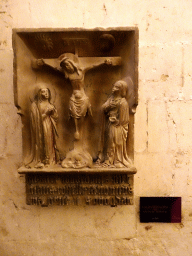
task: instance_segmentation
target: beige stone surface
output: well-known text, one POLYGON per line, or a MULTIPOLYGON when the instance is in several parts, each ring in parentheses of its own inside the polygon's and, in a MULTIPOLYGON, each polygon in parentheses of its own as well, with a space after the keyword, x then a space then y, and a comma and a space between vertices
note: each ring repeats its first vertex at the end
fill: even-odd
POLYGON ((36 0, 1 0, 0 5, 0 217, 0 255, 5 256, 50 256, 76 255, 83 256, 111 255, 158 256, 167 255, 171 256, 192 255, 192 236, 191 232, 192 218, 192 145, 192 135, 191 131, 192 123, 192 45, 192 2, 188 0, 177 0, 173 1, 163 0, 156 1, 152 0, 121 0, 89 1, 67 0, 63 1, 55 0, 42 1, 36 0), (12 28, 59 28, 78 27, 89 28, 114 26, 138 26, 140 35, 139 44, 139 103, 135 117, 135 162, 138 172, 135 176, 135 205, 114 208, 106 207, 86 207, 40 208, 36 206, 26 206, 25 201, 25 186, 24 177, 17 174, 17 169, 22 161, 21 120, 14 105, 13 88, 13 67, 12 28), (182 196, 182 224, 139 223, 139 196, 182 196))

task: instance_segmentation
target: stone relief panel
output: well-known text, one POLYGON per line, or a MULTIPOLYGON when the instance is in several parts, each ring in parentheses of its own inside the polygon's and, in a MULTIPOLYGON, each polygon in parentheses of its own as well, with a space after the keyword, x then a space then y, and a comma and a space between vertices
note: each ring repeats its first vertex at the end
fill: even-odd
POLYGON ((54 172, 58 173, 83 172, 90 173, 105 172, 112 173, 116 172, 134 174, 136 170, 133 163, 134 153, 134 115, 137 105, 138 85, 138 30, 134 28, 118 28, 116 29, 97 29, 93 30, 73 29, 17 29, 13 31, 14 61, 14 78, 15 104, 21 117, 23 128, 22 132, 23 140, 23 165, 18 169, 19 173, 41 173, 54 172))

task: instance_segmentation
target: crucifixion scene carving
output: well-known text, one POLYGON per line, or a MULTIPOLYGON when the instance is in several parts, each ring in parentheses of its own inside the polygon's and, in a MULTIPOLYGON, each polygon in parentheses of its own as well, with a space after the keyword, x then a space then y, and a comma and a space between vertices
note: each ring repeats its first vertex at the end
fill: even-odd
POLYGON ((22 119, 23 127, 23 168, 36 171, 45 170, 45 171, 63 169, 63 171, 71 169, 102 170, 108 169, 115 170, 134 169, 133 159, 134 151, 134 115, 137 103, 137 46, 135 30, 123 30, 118 31, 114 30, 110 31, 101 30, 95 31, 38 31, 17 33, 16 41, 17 49, 16 53, 15 102, 22 119))

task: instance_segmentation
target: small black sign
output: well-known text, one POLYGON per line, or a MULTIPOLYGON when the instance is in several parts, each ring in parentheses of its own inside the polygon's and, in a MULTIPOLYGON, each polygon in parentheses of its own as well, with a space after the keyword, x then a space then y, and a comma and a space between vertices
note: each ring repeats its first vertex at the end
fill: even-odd
POLYGON ((153 222, 177 223, 181 223, 181 197, 140 197, 140 222, 144 223, 153 222))

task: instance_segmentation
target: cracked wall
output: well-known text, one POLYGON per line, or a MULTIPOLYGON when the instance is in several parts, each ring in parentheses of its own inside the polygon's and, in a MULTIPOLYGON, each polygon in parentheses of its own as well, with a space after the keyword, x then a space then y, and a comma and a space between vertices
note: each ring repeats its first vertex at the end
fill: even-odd
POLYGON ((0 255, 6 256, 35 255, 57 256, 62 255, 113 255, 169 256, 192 255, 192 205, 192 135, 191 131, 192 123, 192 44, 192 2, 188 0, 162 0, 156 1, 148 0, 144 1, 136 0, 99 0, 94 3, 88 0, 67 0, 63 1, 55 0, 43 1, 33 0, 1 0, 0 6, 0 134, 0 255), (115 26, 139 26, 139 103, 135 117, 135 162, 138 172, 135 176, 135 207, 120 206, 116 208, 102 207, 83 207, 43 208, 27 206, 25 202, 25 188, 24 177, 17 174, 17 169, 21 164, 22 159, 21 122, 14 105, 13 88, 13 67, 12 28, 58 28, 77 27, 90 28, 115 26), (182 196, 182 224, 155 223, 143 224, 139 223, 139 196, 182 196))

